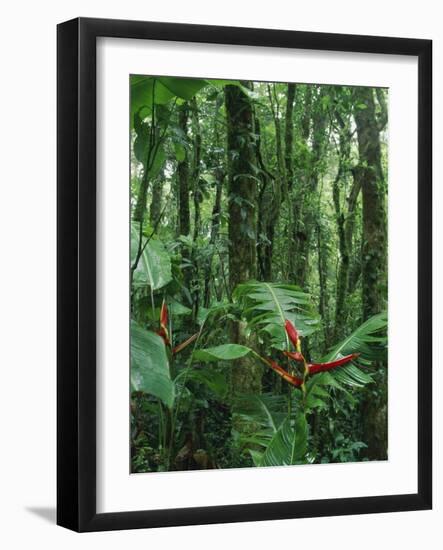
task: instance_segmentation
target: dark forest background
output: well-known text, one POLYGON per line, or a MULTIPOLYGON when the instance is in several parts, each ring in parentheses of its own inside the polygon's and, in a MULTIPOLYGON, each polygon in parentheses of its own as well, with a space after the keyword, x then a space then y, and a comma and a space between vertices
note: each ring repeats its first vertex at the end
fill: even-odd
POLYGON ((387 154, 388 90, 378 88, 131 76, 131 471, 136 472, 376 460, 387 459, 387 154), (296 337, 284 327, 287 321, 298 331, 296 337))

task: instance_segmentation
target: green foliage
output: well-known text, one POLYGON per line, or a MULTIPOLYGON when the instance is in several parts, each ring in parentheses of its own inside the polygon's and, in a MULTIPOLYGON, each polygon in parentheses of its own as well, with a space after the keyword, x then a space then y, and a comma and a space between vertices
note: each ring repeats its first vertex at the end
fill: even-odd
POLYGON ((195 360, 203 362, 224 361, 229 361, 241 358, 247 355, 251 352, 251 349, 245 346, 236 344, 224 344, 213 348, 201 349, 195 352, 194 357, 195 360))
POLYGON ((142 110, 143 116, 147 116, 152 110, 155 105, 165 105, 175 98, 180 98, 186 100, 190 99, 203 87, 208 83, 204 80, 200 79, 188 79, 164 77, 150 77, 134 75, 131 78, 131 118, 134 119, 134 115, 142 110))
POLYGON ((253 428, 246 435, 241 438, 241 443, 250 453, 256 466, 274 466, 289 465, 303 462, 306 454, 308 434, 308 428, 304 412, 300 410, 294 416, 288 415, 286 397, 281 395, 265 394, 261 395, 250 395, 244 396, 236 401, 234 409, 236 417, 253 428))
MULTIPOLYGON (((368 402, 387 403, 387 314, 371 316, 363 310, 364 293, 362 265, 372 259, 382 267, 367 274, 375 289, 387 283, 382 246, 368 250, 362 213, 363 196, 359 187, 351 210, 351 202, 360 171, 371 173, 379 168, 360 156, 356 118, 375 114, 379 129, 387 122, 387 90, 359 94, 351 87, 298 84, 290 92, 289 84, 132 75, 130 79, 131 107, 131 403, 131 467, 134 472, 346 462, 365 459, 371 451, 365 423, 368 402), (295 350, 284 329, 286 319, 294 324, 302 340, 301 350, 308 362, 328 362, 358 352, 352 363, 309 376, 301 387, 292 385, 290 376, 304 377, 304 362, 289 358, 282 351, 295 350), (227 108, 226 97, 240 97, 241 109, 227 108), (167 304, 168 318, 160 324, 162 303, 167 304)), ((388 157, 385 132, 379 133, 383 176, 377 186, 386 194, 388 157)), ((385 228, 386 220, 378 212, 377 225, 385 228)))
POLYGON ((144 286, 148 285, 153 290, 158 290, 165 286, 172 280, 171 265, 171 259, 162 242, 156 238, 152 238, 140 236, 140 231, 136 223, 131 223, 131 265, 134 265, 139 249, 143 250, 134 273, 133 283, 135 287, 144 286), (147 238, 150 241, 145 245, 147 238))
MULTIPOLYGON (((292 465, 304 462, 305 455, 307 450, 308 427, 305 415, 299 412, 293 422, 289 417, 285 419, 265 449, 257 465, 260 466, 273 466, 292 465)), ((254 460, 257 461, 257 455, 254 460)))
MULTIPOLYGON (((387 313, 383 312, 370 318, 360 326, 341 342, 332 348, 330 351, 322 360, 324 362, 335 360, 352 353, 361 353, 355 362, 363 368, 367 369, 377 362, 386 362, 387 348, 387 313)), ((362 387, 366 384, 372 382, 372 377, 354 364, 349 364, 333 372, 333 376, 337 382, 351 386, 358 387, 362 387)))
POLYGON ((297 286, 277 283, 263 283, 253 282, 239 285, 234 293, 234 299, 238 301, 242 309, 242 313, 248 322, 249 330, 256 331, 263 340, 268 340, 271 346, 277 349, 287 349, 287 342, 284 329, 284 323, 287 318, 299 329, 301 336, 308 336, 318 329, 319 318, 312 309, 309 295, 300 290, 297 286))
POLYGON ((131 321, 131 387, 132 391, 143 392, 156 396, 164 402, 167 407, 171 408, 174 401, 174 385, 171 379, 169 369, 169 365, 163 340, 156 334, 150 331, 145 330, 133 321, 131 321))

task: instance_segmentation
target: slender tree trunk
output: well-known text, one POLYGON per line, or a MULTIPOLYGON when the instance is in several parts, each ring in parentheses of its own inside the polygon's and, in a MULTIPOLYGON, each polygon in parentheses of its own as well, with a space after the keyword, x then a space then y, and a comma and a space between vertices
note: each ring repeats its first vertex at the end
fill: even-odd
POLYGON ((164 171, 162 170, 157 178, 154 180, 152 188, 152 195, 149 213, 150 222, 151 226, 154 226, 160 216, 162 209, 162 200, 164 180, 164 171))
MULTIPOLYGON (((215 178, 215 197, 211 216, 210 247, 210 252, 209 257, 205 266, 204 281, 204 307, 209 308, 211 300, 211 287, 213 287, 217 301, 221 301, 224 289, 228 298, 230 294, 224 269, 223 261, 220 257, 220 262, 216 269, 216 277, 212 277, 214 257, 220 254, 217 244, 221 219, 222 205, 223 187, 226 174, 226 157, 217 151, 223 151, 222 142, 219 129, 220 123, 216 114, 213 121, 213 138, 214 150, 217 150, 211 158, 213 166, 212 170, 215 178), (223 281, 218 288, 215 281, 218 277, 223 281)), ((215 108, 217 114, 224 102, 224 95, 220 94, 217 98, 215 108)))
POLYGON ((212 209, 210 238, 209 243, 211 250, 207 265, 205 270, 204 303, 204 307, 208 308, 210 304, 211 292, 211 280, 212 266, 215 253, 215 248, 218 237, 220 223, 221 205, 224 176, 223 170, 217 168, 215 172, 216 182, 216 192, 213 209, 212 209))
POLYGON ((349 124, 340 118, 339 122, 341 127, 340 135, 339 160, 338 172, 333 184, 333 199, 336 216, 340 256, 337 280, 334 335, 335 340, 343 339, 349 311, 347 300, 351 293, 351 258, 353 254, 353 246, 356 208, 361 187, 361 181, 353 175, 353 171, 349 168, 351 151, 351 134, 349 124), (341 191, 349 177, 350 172, 353 176, 351 188, 349 195, 346 199, 346 208, 341 198, 341 191))
MULTIPOLYGON (((256 233, 256 178, 252 169, 255 162, 255 151, 251 136, 253 132, 253 116, 252 109, 249 99, 243 91, 237 86, 227 85, 225 89, 225 96, 227 120, 228 165, 229 169, 228 190, 229 228, 229 279, 231 290, 240 283, 254 278, 256 274, 256 249, 255 245, 256 233)), ((243 82, 243 86, 249 86, 249 82, 243 82)))
MULTIPOLYGON (((185 157, 182 161, 178 161, 177 170, 178 178, 179 218, 179 235, 189 235, 190 231, 190 219, 189 196, 189 163, 187 151, 185 157)), ((188 108, 186 104, 179 109, 178 118, 179 127, 185 136, 187 136, 188 108)))
POLYGON ((133 213, 133 220, 143 223, 147 207, 147 196, 149 185, 149 173, 151 169, 161 141, 158 135, 158 129, 156 123, 156 111, 153 107, 150 124, 148 128, 138 115, 134 119, 134 126, 137 136, 136 141, 141 139, 141 143, 146 142, 146 148, 141 154, 139 158, 143 165, 143 173, 137 197, 137 201, 133 213))
MULTIPOLYGON (((355 176, 360 182, 362 193, 363 221, 362 252, 362 310, 364 320, 385 309, 387 301, 387 275, 386 271, 387 245, 384 178, 381 164, 380 129, 376 114, 373 89, 360 87, 354 90, 355 106, 355 119, 358 137, 359 164, 355 171, 355 176), (359 108, 363 104, 367 108, 359 108)), ((377 374, 378 391, 374 394, 367 389, 365 398, 362 404, 363 422, 363 439, 368 446, 365 453, 368 458, 382 460, 387 458, 387 371, 381 364, 377 374)))
POLYGON ((315 221, 317 214, 317 201, 314 199, 322 169, 320 165, 324 151, 327 117, 327 113, 323 106, 322 101, 327 89, 322 86, 317 97, 313 111, 312 122, 312 145, 309 162, 306 168, 307 172, 306 183, 303 187, 302 212, 302 222, 297 232, 298 243, 297 248, 295 275, 295 283, 304 289, 306 287, 309 270, 311 243, 312 238, 315 233, 316 224, 315 221))
POLYGON ((196 255, 196 242, 201 230, 201 211, 200 206, 202 199, 202 195, 200 187, 200 171, 202 144, 202 139, 198 107, 195 96, 190 103, 192 115, 193 151, 193 163, 192 176, 193 194, 194 216, 193 239, 194 244, 192 256, 193 272, 192 288, 193 304, 193 319, 196 320, 200 303, 199 267, 198 263, 198 259, 196 255))
MULTIPOLYGON (((178 229, 179 235, 189 236, 190 232, 190 217, 189 194, 189 165, 188 152, 186 152, 184 160, 178 162, 177 168, 178 184, 178 194, 179 220, 178 229)), ((178 125, 184 136, 187 138, 188 132, 188 106, 185 104, 179 108, 178 115, 178 125)), ((184 283, 186 288, 189 289, 191 285, 192 273, 190 266, 184 268, 184 283)), ((184 245, 182 248, 182 256, 185 263, 190 263, 190 257, 189 250, 184 245)))
MULTIPOLYGON (((256 278, 256 211, 257 193, 256 178, 253 172, 256 156, 252 136, 254 131, 252 106, 248 97, 238 86, 228 85, 225 89, 225 102, 227 122, 228 182, 229 236, 229 283, 231 291, 240 283, 256 278)), ((237 362, 236 366, 232 371, 231 381, 233 394, 242 393, 260 393, 262 369, 256 361, 246 358, 237 362)), ((241 323, 235 323, 231 328, 233 342, 242 343, 250 343, 246 335, 245 328, 241 323)), ((244 86, 249 87, 249 82, 241 82, 244 86)))
POLYGON ((202 139, 197 102, 195 98, 191 101, 192 119, 193 143, 193 168, 192 172, 193 192, 194 214, 194 220, 193 239, 195 242, 200 232, 201 219, 200 204, 202 200, 200 186, 200 167, 201 159, 202 139))
POLYGON ((339 246, 340 254, 340 261, 337 282, 336 304, 335 317, 335 338, 340 340, 344 335, 344 329, 347 323, 349 309, 347 300, 352 293, 351 260, 353 251, 352 248, 355 220, 356 209, 361 186, 361 182, 358 178, 354 178, 350 193, 347 199, 347 210, 339 212, 338 217, 339 246))
POLYGON ((262 148, 261 130, 259 118, 256 115, 255 120, 256 150, 256 157, 257 164, 260 168, 260 174, 261 184, 258 195, 258 218, 257 222, 258 228, 257 256, 258 262, 258 276, 261 281, 270 281, 272 278, 272 263, 274 242, 275 226, 278 219, 281 199, 280 198, 280 183, 272 173, 268 169, 263 161, 262 148))
POLYGON ((356 88, 354 93, 356 101, 355 118, 358 136, 359 165, 356 169, 356 176, 360 182, 362 191, 363 217, 362 272, 362 290, 363 318, 365 319, 385 309, 386 305, 387 284, 386 273, 387 244, 385 198, 385 186, 381 162, 381 152, 378 122, 376 118, 373 92, 372 88, 356 88), (364 109, 357 106, 366 105, 364 109))
POLYGON ((319 279, 319 312, 322 319, 323 329, 323 341, 324 339, 323 351, 326 351, 329 347, 331 343, 331 332, 329 312, 329 294, 327 280, 328 282, 328 272, 329 266, 327 244, 325 241, 325 237, 320 223, 318 223, 316 228, 317 238, 318 271, 319 279))
POLYGON ((285 119, 285 164, 286 178, 288 189, 288 191, 291 191, 294 185, 293 148, 294 126, 293 119, 293 115, 295 95, 295 84, 289 82, 287 89, 287 97, 285 119))
POLYGON ((305 234, 303 224, 303 214, 305 197, 308 187, 310 164, 309 140, 311 133, 312 86, 299 86, 296 101, 302 105, 303 111, 299 130, 300 142, 304 144, 304 147, 300 149, 297 156, 294 160, 293 165, 297 166, 297 176, 293 175, 297 181, 297 186, 291 189, 291 206, 292 212, 289 230, 290 239, 288 249, 288 276, 289 282, 301 286, 300 277, 304 277, 304 273, 299 273, 301 264, 300 255, 303 253, 304 247, 305 234))

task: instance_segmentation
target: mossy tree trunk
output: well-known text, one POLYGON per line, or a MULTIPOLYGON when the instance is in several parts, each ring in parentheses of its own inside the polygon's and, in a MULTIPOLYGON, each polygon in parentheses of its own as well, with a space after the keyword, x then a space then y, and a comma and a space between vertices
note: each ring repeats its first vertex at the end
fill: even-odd
POLYGON ((290 183, 291 195, 290 193, 291 204, 287 207, 291 209, 289 232, 291 238, 288 247, 288 279, 290 283, 300 285, 300 255, 304 247, 303 241, 305 237, 303 229, 303 224, 302 215, 305 197, 305 191, 308 185, 309 167, 310 160, 309 141, 311 130, 312 90, 312 86, 305 86, 299 85, 295 91, 295 99, 296 105, 300 105, 299 109, 303 109, 300 115, 300 122, 297 128, 297 152, 293 159, 293 167, 297 167, 293 177, 293 184, 290 183))
MULTIPOLYGON (((354 114, 358 136, 359 164, 355 170, 355 177, 360 181, 362 197, 363 234, 362 239, 362 314, 364 320, 385 309, 387 304, 387 274, 386 269, 387 247, 385 192, 385 183, 383 175, 380 140, 380 124, 377 118, 373 89, 360 87, 354 90, 355 108, 354 114)), ((365 453, 370 460, 382 460, 387 458, 387 375, 386 368, 380 364, 376 377, 376 388, 368 388, 362 404, 363 422, 363 440, 368 446, 365 453)))
POLYGON ((349 117, 346 121, 339 115, 337 119, 339 126, 339 154, 337 174, 333 184, 333 199, 337 224, 338 241, 340 256, 338 268, 334 328, 334 338, 338 340, 344 337, 349 313, 349 297, 353 289, 351 267, 351 263, 354 253, 354 236, 356 212, 361 188, 361 181, 354 173, 351 167, 351 145, 352 135, 349 117), (345 198, 341 189, 346 189, 351 179, 350 190, 345 198))
POLYGON ((386 308, 386 291, 387 279, 386 267, 387 245, 385 198, 385 183, 382 170, 379 128, 375 112, 374 91, 369 88, 358 88, 354 91, 356 100, 355 115, 358 137, 359 163, 354 174, 360 181, 362 193, 363 223, 362 266, 362 290, 363 318, 366 319, 386 308))
POLYGON ((157 224, 161 214, 162 208, 163 188, 165 175, 163 170, 161 170, 159 175, 154 179, 152 189, 152 195, 149 212, 149 217, 151 226, 153 227, 157 224))
MULTIPOLYGON (((228 174, 229 250, 229 284, 231 293, 238 284, 256 278, 256 245, 257 229, 256 225, 257 195, 257 181, 253 170, 256 160, 256 155, 254 139, 254 120, 251 102, 245 92, 239 86, 229 85, 225 87, 225 100, 227 131, 228 174)), ((232 370, 231 383, 233 394, 246 393, 260 393, 262 369, 254 360, 247 358, 238 361, 232 370)), ((231 328, 232 342, 249 344, 245 329, 242 323, 235 323, 231 328)), ((243 86, 250 87, 250 83, 242 82, 243 86)))

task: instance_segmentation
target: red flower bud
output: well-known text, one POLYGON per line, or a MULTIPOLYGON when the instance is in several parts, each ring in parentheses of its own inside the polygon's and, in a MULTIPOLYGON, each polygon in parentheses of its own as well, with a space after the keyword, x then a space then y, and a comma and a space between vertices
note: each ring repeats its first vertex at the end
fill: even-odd
POLYGON ((303 380, 297 377, 291 375, 274 361, 272 360, 268 360, 268 363, 271 368, 276 372, 286 381, 292 385, 296 387, 302 386, 303 380))
POLYGON ((290 340, 296 349, 298 349, 300 345, 298 332, 297 331, 295 327, 292 323, 291 321, 287 320, 285 322, 285 329, 288 336, 290 340))
POLYGON ((166 302, 163 300, 160 313, 160 325, 167 330, 168 322, 168 311, 166 302))
POLYGON ((304 360, 303 355, 299 352, 293 352, 283 351, 283 354, 287 357, 294 360, 299 362, 303 362, 304 360))
POLYGON ((309 374, 314 374, 334 369, 335 368, 347 364, 360 355, 359 353, 354 353, 332 362, 308 364, 309 374))

